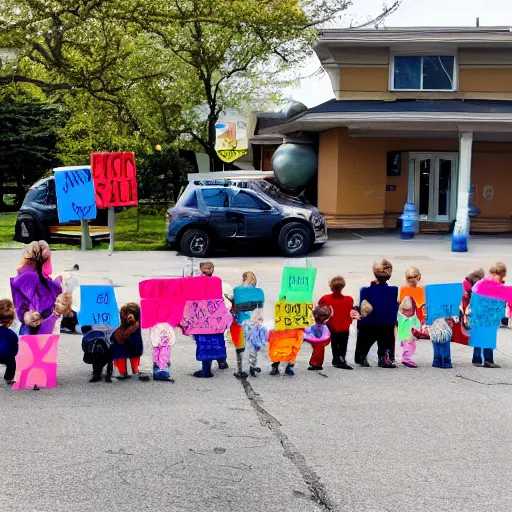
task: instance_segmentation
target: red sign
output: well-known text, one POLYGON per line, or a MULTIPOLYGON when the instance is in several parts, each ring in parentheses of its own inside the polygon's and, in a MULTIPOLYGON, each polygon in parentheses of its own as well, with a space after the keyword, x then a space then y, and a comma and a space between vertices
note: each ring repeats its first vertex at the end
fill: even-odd
POLYGON ((91 167, 95 191, 95 200, 97 208, 106 208, 118 206, 137 206, 138 202, 135 158, 133 153, 93 153, 91 156, 91 167))

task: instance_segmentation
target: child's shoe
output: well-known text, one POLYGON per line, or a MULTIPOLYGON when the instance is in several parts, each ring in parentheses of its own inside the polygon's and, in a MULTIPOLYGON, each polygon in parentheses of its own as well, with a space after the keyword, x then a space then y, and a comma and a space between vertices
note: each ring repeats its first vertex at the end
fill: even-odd
POLYGON ((294 365, 290 364, 288 364, 285 370, 285 372, 287 375, 294 376, 295 374, 293 369, 294 365))
POLYGON ((101 381, 101 374, 99 375, 93 375, 93 377, 88 381, 91 383, 93 383, 101 381))
POLYGON ((193 375, 194 377, 199 378, 212 378, 213 376, 212 372, 204 374, 202 370, 199 370, 193 373, 193 375))
POLYGON ((316 371, 323 370, 323 368, 322 366, 312 365, 307 368, 307 369, 311 371, 316 371))
POLYGON ((272 363, 272 368, 270 374, 271 375, 278 375, 280 373, 279 370, 279 363, 272 363))
POLYGON ((417 364, 415 362, 411 361, 402 361, 402 364, 407 367, 412 368, 417 368, 417 364))
MULTIPOLYGON (((348 370, 353 370, 353 367, 349 366, 344 358, 340 358, 340 363, 336 368, 348 370)), ((365 360, 368 365, 369 366, 368 362, 365 360)))
POLYGON ((496 363, 489 361, 485 361, 484 366, 486 368, 501 368, 501 366, 496 364, 496 363))

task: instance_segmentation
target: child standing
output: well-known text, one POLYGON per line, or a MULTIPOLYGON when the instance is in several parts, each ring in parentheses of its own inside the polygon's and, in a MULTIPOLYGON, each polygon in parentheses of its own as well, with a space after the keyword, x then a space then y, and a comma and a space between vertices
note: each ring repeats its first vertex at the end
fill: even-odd
POLYGON ((418 285, 422 277, 420 272, 417 267, 412 266, 407 269, 405 273, 406 285, 400 289, 399 302, 402 302, 404 298, 408 296, 414 299, 416 306, 416 313, 422 325, 425 321, 425 306, 426 302, 425 289, 418 285))
MULTIPOLYGON (((120 309, 121 326, 117 328, 111 336, 114 364, 120 374, 119 379, 124 379, 129 378, 127 366, 127 360, 130 360, 133 375, 139 375, 139 369, 140 361, 143 351, 143 343, 140 325, 140 306, 135 303, 127 303, 120 309)), ((149 380, 149 376, 139 376, 141 380, 149 380)))
POLYGON ((402 365, 412 368, 416 368, 417 364, 412 359, 416 351, 416 339, 412 333, 412 329, 421 330, 421 323, 418 317, 416 304, 414 298, 408 296, 401 301, 398 314, 398 336, 402 349, 402 365))
POLYGON ((13 302, 8 299, 0 300, 0 364, 5 365, 6 367, 4 379, 9 385, 14 384, 14 379, 16 371, 16 356, 18 352, 18 336, 11 330, 9 328, 13 323, 16 317, 13 302))
POLYGON ((349 336, 349 331, 353 318, 357 314, 354 310, 354 301, 352 297, 343 295, 343 290, 346 285, 345 279, 341 276, 335 276, 330 280, 329 285, 332 293, 323 296, 319 302, 319 306, 327 306, 332 308, 333 313, 327 323, 331 335, 332 365, 337 368, 350 370, 354 369, 346 363, 346 355, 349 336))
POLYGON ((355 363, 365 367, 371 366, 367 360, 368 351, 377 340, 378 347, 379 367, 386 368, 396 368, 395 359, 395 330, 398 312, 398 287, 389 286, 387 282, 391 277, 393 268, 391 263, 384 257, 374 261, 373 268, 375 279, 368 287, 361 288, 360 299, 360 305, 366 300, 373 309, 369 315, 361 318, 358 322, 358 334, 355 355, 355 363))
POLYGON ((308 370, 314 371, 323 369, 324 356, 325 352, 325 347, 331 342, 331 335, 329 329, 326 324, 332 316, 333 312, 332 308, 328 306, 317 306, 313 312, 313 316, 315 321, 315 325, 306 328, 305 330, 303 339, 311 344, 313 349, 309 364, 308 370))

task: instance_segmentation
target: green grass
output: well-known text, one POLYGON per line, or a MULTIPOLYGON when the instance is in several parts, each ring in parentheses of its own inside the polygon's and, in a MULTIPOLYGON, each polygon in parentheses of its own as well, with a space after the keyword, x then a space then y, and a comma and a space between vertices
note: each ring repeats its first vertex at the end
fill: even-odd
MULTIPOLYGON (((115 251, 149 251, 166 249, 165 234, 165 209, 141 208, 139 219, 139 223, 137 227, 137 208, 130 208, 116 215, 115 236, 115 251)), ((13 241, 17 213, 0 213, 0 249, 20 248, 24 245, 13 241)), ((76 245, 60 244, 52 244, 52 250, 76 250, 80 248, 76 245)), ((94 246, 94 250, 105 250, 109 248, 107 242, 94 246)))

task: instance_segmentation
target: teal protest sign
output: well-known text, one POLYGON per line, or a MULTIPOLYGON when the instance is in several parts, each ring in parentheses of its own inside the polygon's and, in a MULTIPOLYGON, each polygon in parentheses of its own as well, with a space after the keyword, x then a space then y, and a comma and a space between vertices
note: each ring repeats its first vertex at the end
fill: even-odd
POLYGON ((299 303, 313 303, 313 292, 316 278, 317 270, 316 268, 284 267, 283 271, 280 296, 280 300, 286 300, 286 302, 299 303))
POLYGON ((55 169, 54 175, 59 221, 63 222, 87 220, 92 220, 96 218, 96 210, 94 186, 90 168, 86 166, 80 167, 61 168, 55 169))
POLYGON ((81 306, 78 314, 78 318, 80 325, 84 326, 101 325, 115 328, 120 325, 120 317, 113 285, 111 286, 85 285, 80 287, 80 302, 81 306))

